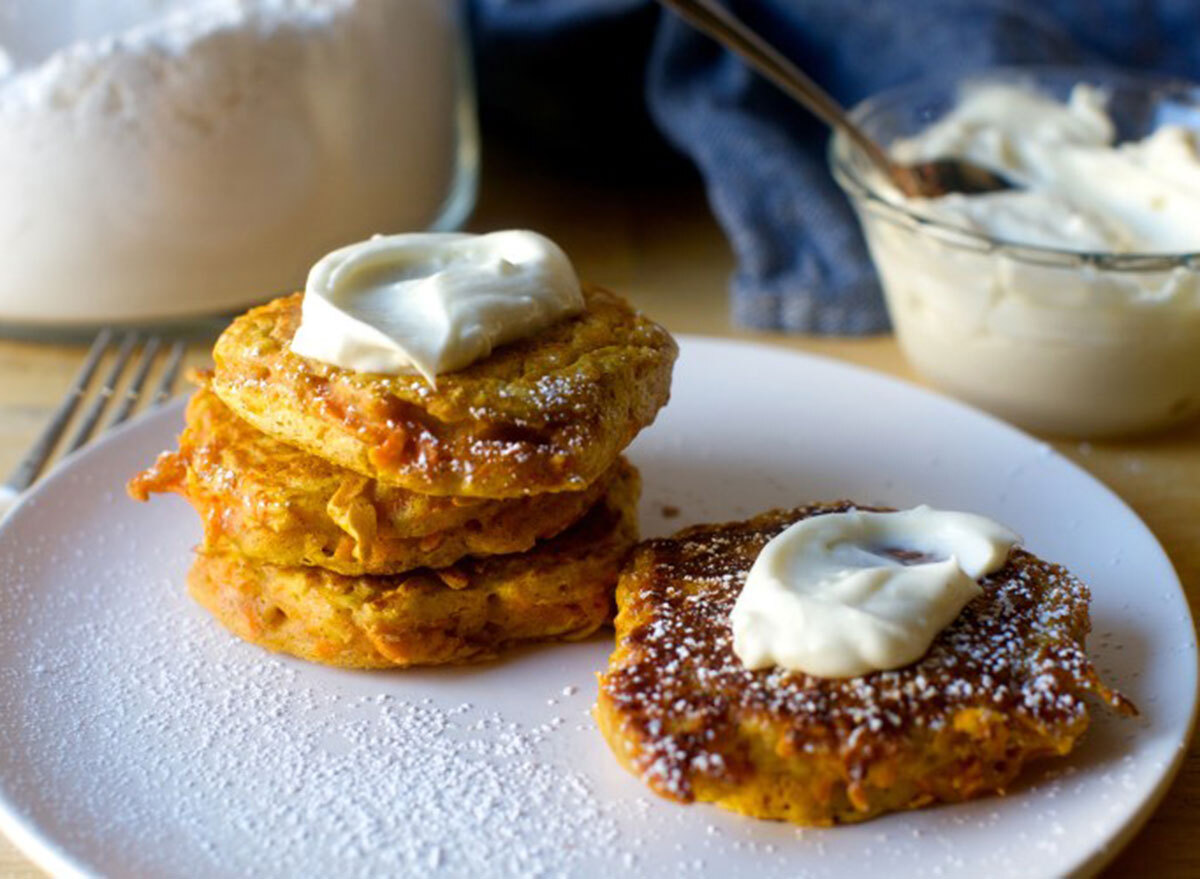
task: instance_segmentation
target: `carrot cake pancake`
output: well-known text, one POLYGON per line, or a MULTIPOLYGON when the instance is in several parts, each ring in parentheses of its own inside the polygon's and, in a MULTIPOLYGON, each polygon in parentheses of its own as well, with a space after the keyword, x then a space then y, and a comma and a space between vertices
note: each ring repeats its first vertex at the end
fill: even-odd
POLYGON ((503 498, 582 488, 594 481, 668 400, 671 371, 678 350, 671 336, 611 292, 584 284, 582 311, 537 333, 496 349, 490 356, 430 381, 419 373, 390 375, 350 370, 296 354, 290 347, 302 319, 301 294, 281 298, 237 318, 216 342, 213 390, 237 415, 271 436, 380 482, 427 494, 503 498))
POLYGON ((739 813, 812 825, 859 821, 888 812, 1002 792, 1030 760, 1070 753, 1089 723, 1088 694, 1123 713, 1133 713, 1132 704, 1102 683, 1083 649, 1089 624, 1087 587, 1065 569, 1014 548, 1000 568, 978 580, 978 593, 936 637, 922 657, 902 667, 842 678, 820 676, 773 666, 752 669, 736 654, 730 617, 751 569, 769 541, 803 519, 861 509, 843 502, 769 512, 744 522, 692 527, 672 537, 641 543, 624 569, 617 592, 616 649, 600 682, 598 722, 619 761, 661 795, 680 802, 709 801, 739 813))
POLYGON ((188 579, 191 595, 236 635, 259 646, 329 665, 358 668, 380 668, 457 663, 487 659, 518 642, 586 637, 612 618, 614 587, 622 560, 636 540, 637 475, 632 467, 622 467, 604 498, 572 528, 526 552, 464 561, 447 569, 423 568, 397 575, 347 577, 319 567, 293 567, 264 564, 229 551, 199 551, 188 579))
POLYGON ((584 489, 500 500, 425 495, 381 483, 276 440, 236 417, 211 391, 201 387, 189 401, 178 451, 163 453, 153 467, 133 480, 130 490, 143 501, 151 493, 173 491, 193 504, 205 524, 205 551, 235 551, 251 558, 282 566, 315 565, 346 575, 399 573, 417 567, 446 567, 465 557, 523 552, 570 526, 600 499, 623 464, 613 464, 584 489))

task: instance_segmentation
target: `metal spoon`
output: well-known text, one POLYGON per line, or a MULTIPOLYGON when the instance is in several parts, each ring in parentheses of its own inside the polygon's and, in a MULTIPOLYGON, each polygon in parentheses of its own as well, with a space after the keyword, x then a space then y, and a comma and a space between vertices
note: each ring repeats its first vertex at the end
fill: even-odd
POLYGON ((901 165, 892 161, 884 150, 852 121, 837 101, 755 32, 714 0, 659 0, 663 5, 673 10, 692 25, 741 57, 831 127, 843 133, 908 197, 935 197, 954 192, 970 194, 1010 189, 1013 185, 1000 175, 964 160, 954 159, 939 159, 912 165, 901 165))

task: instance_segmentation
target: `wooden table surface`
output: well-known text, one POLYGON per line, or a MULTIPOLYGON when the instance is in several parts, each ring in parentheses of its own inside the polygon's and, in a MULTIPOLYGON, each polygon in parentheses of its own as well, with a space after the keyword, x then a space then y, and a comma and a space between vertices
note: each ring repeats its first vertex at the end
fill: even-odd
MULTIPOLYGON (((513 227, 535 228, 553 237, 571 254, 583 276, 628 294, 638 306, 675 332, 744 338, 830 356, 917 382, 890 336, 854 339, 785 336, 734 330, 728 321, 726 283, 734 261, 710 215, 698 185, 659 192, 624 193, 611 187, 548 179, 537 170, 508 159, 487 165, 479 205, 470 226, 479 230, 513 227)), ((1055 447, 1116 491, 1141 516, 1165 547, 1180 576, 1195 615, 1200 597, 1200 432, 1199 424, 1146 440, 1115 443, 1054 442, 1055 447)), ((82 347, 0 341, 0 473, 8 473, 60 398, 82 356, 82 347)), ((1107 875, 1200 876, 1200 846, 1192 847, 1200 824, 1200 753, 1193 744, 1179 777, 1147 825, 1112 865, 1107 875)), ((0 837, 0 877, 35 877, 43 874, 5 840, 0 837)), ((189 363, 204 364, 208 346, 198 343, 189 352, 189 363)))

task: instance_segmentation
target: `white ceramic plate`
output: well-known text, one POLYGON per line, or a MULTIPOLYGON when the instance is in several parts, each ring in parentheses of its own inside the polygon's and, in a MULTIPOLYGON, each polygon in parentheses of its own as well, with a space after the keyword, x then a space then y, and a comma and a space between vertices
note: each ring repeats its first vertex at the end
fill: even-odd
POLYGON ((651 875, 858 876, 1030 876, 1096 870, 1148 815, 1179 764, 1189 737, 1197 687, 1194 630, 1177 578, 1155 538, 1118 498, 1047 446, 962 405, 872 373, 775 349, 686 338, 669 407, 631 449, 644 476, 643 531, 656 536, 693 522, 743 517, 769 507, 839 497, 904 506, 922 502, 986 513, 1017 528, 1034 552, 1069 566, 1094 588, 1092 653, 1105 676, 1142 707, 1140 719, 1116 719, 1096 705, 1094 726, 1074 756, 1034 771, 1006 797, 886 817, 860 826, 811 831, 741 818, 709 806, 682 807, 659 799, 617 766, 587 715, 611 638, 530 649, 483 667, 387 673, 346 673, 268 654, 227 635, 186 597, 182 580, 200 527, 192 511, 176 498, 138 505, 123 496, 123 480, 172 443, 181 421, 178 405, 136 423, 75 459, 43 483, 0 530, 0 826, 41 865, 62 874, 245 876, 455 875, 651 875))

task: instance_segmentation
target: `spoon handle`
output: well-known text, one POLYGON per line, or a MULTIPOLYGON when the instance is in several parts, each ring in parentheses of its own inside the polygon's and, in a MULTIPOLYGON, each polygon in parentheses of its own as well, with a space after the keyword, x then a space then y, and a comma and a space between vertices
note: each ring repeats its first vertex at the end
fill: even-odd
POLYGON ((888 176, 893 176, 893 164, 879 145, 854 124, 838 102, 759 35, 714 0, 659 0, 663 5, 671 9, 699 30, 738 55, 831 127, 844 133, 888 176))

